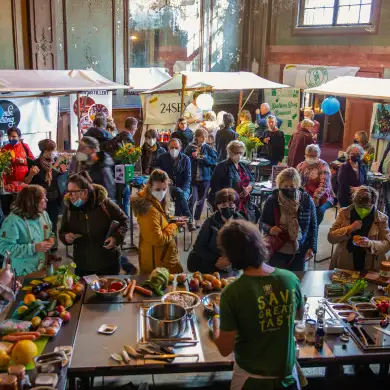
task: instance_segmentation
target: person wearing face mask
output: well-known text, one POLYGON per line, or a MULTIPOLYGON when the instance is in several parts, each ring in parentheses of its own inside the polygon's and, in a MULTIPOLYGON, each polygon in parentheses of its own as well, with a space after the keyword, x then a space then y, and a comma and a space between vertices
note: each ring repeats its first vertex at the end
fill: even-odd
POLYGON ((284 132, 280 130, 277 126, 277 117, 270 115, 267 118, 268 130, 265 131, 263 135, 260 139, 265 145, 267 150, 266 157, 270 161, 272 166, 277 165, 282 161, 284 157, 285 141, 284 132))
POLYGON ((287 269, 294 271, 304 271, 305 261, 309 260, 317 250, 318 229, 315 205, 310 195, 301 188, 301 179, 298 171, 294 168, 287 168, 281 172, 277 177, 276 182, 277 187, 265 202, 260 220, 260 228, 269 238, 267 240, 270 252, 270 257, 269 264, 275 267, 287 269), (279 238, 272 240, 272 236, 279 238))
POLYGON ((288 166, 296 168, 298 164, 305 160, 305 151, 307 146, 313 144, 314 142, 311 131, 314 126, 314 122, 308 119, 304 119, 301 123, 301 128, 294 133, 291 138, 288 146, 289 150, 288 157, 288 166))
POLYGON ((183 225, 183 221, 171 222, 171 218, 169 215, 170 206, 169 185, 170 179, 167 173, 159 169, 155 169, 151 174, 147 184, 141 191, 131 198, 131 204, 139 226, 139 259, 140 273, 149 273, 157 267, 164 267, 168 269, 171 274, 180 273, 183 269, 180 263, 178 251, 175 238, 178 234, 178 227, 183 225))
MULTIPOLYGON (((62 199, 58 183, 59 176, 63 175, 68 168, 64 165, 56 166, 56 159, 57 155, 55 142, 49 139, 44 139, 39 142, 38 145, 40 152, 41 152, 39 158, 31 162, 29 172, 25 178, 25 183, 30 184, 40 185, 46 190, 47 204, 46 210, 50 218, 52 224, 52 228, 55 235, 57 237, 57 223, 61 207, 62 199)), ((57 238, 56 243, 52 249, 56 251, 58 247, 57 238)))
POLYGON ((180 139, 172 138, 168 144, 168 152, 161 155, 159 157, 156 164, 158 168, 166 172, 172 182, 172 186, 170 188, 170 194, 175 204, 175 216, 183 216, 188 218, 188 229, 191 231, 197 230, 193 222, 191 213, 188 202, 191 192, 191 182, 192 178, 191 169, 191 162, 188 156, 181 152, 182 146, 180 139))
POLYGON ((365 186, 361 186, 354 191, 351 205, 340 210, 334 223, 329 232, 328 237, 329 242, 336 245, 330 264, 330 269, 338 268, 354 270, 373 270, 379 272, 381 261, 386 259, 385 255, 390 249, 390 232, 388 226, 388 217, 384 214, 377 210, 376 205, 378 198, 378 194, 373 188, 365 186))
POLYGON ((70 164, 69 169, 69 174, 78 173, 82 171, 87 171, 91 178, 94 184, 102 185, 106 189, 110 199, 115 200, 116 194, 116 187, 114 179, 114 162, 107 152, 100 151, 99 143, 95 138, 84 136, 80 141, 77 151, 70 164))
POLYGON ((106 190, 103 186, 92 183, 92 179, 86 171, 71 175, 68 180, 67 191, 64 200, 64 210, 59 232, 59 236, 64 245, 73 245, 73 261, 77 264, 76 273, 80 276, 93 274, 102 275, 118 275, 120 271, 120 263, 121 257, 120 246, 123 242, 129 227, 128 219, 124 212, 109 198, 106 190), (113 230, 113 221, 119 222, 113 230))
POLYGON ((338 188, 337 197, 340 207, 346 207, 352 204, 352 195, 353 189, 365 184, 367 177, 367 166, 361 161, 364 154, 363 148, 360 145, 354 144, 348 147, 346 151, 347 161, 340 166, 337 178, 337 186, 338 188))
POLYGON ((152 171, 156 168, 156 162, 159 156, 167 151, 162 147, 160 145, 157 141, 157 137, 158 135, 157 131, 153 129, 150 129, 145 132, 145 142, 142 147, 142 154, 141 159, 142 173, 146 175, 150 175, 152 171))
POLYGON ((237 211, 239 206, 240 200, 239 196, 236 191, 231 188, 227 188, 217 192, 215 199, 215 204, 216 212, 207 218, 202 225, 193 248, 188 257, 187 263, 187 267, 190 272, 212 273, 215 272, 226 272, 231 264, 221 254, 220 250, 217 243, 217 239, 220 229, 224 226, 226 222, 235 219, 244 219, 242 215, 237 211))
POLYGON ((217 164, 210 181, 210 190, 208 196, 209 201, 213 206, 215 203, 215 196, 217 192, 225 188, 232 188, 240 195, 240 202, 237 210, 246 218, 254 222, 256 219, 256 215, 252 211, 250 200, 250 194, 253 188, 254 177, 248 166, 240 161, 245 152, 245 146, 243 142, 236 140, 230 142, 227 147, 228 158, 225 160, 217 164))
POLYGON ((196 130, 191 130, 187 125, 187 121, 185 117, 180 117, 177 122, 177 124, 175 130, 171 135, 171 139, 175 138, 179 139, 182 145, 183 149, 184 151, 188 145, 193 141, 194 137, 194 131, 196 130))
POLYGON ((324 161, 320 159, 321 151, 317 144, 311 144, 306 147, 305 154, 305 161, 298 164, 297 169, 300 174, 303 188, 312 198, 316 207, 317 213, 317 224, 320 225, 323 219, 325 211, 332 207, 334 203, 331 184, 331 175, 329 165, 324 161))
POLYGON ((24 276, 45 268, 45 253, 49 252, 53 246, 55 241, 52 232, 51 220, 45 210, 47 203, 46 192, 43 187, 36 185, 29 185, 21 190, 18 194, 16 200, 12 205, 11 212, 2 225, 0 232, 0 254, 4 256, 7 250, 10 252, 12 259, 12 266, 15 270, 16 276, 24 276))
POLYGON ((196 228, 200 228, 200 219, 203 210, 204 204, 209 186, 212 172, 216 164, 217 153, 206 143, 206 137, 208 136, 208 132, 202 128, 195 130, 195 142, 192 143, 186 148, 185 153, 191 159, 192 184, 192 196, 190 204, 190 208, 191 212, 194 212, 194 217, 196 228))

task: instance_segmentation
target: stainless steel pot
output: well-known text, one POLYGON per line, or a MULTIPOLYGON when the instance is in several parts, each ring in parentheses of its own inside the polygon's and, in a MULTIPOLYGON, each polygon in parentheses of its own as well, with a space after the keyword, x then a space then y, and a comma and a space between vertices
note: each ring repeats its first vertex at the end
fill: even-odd
POLYGON ((171 303, 159 303, 149 308, 146 313, 149 329, 155 338, 171 338, 180 337, 185 332, 187 325, 187 319, 186 310, 182 306, 171 303))

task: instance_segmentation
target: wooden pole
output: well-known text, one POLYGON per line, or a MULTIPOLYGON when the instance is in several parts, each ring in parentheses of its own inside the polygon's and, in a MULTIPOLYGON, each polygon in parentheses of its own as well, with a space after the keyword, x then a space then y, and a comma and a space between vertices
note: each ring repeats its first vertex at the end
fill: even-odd
POLYGON ((80 141, 82 137, 81 130, 81 103, 80 94, 78 91, 77 96, 77 108, 78 126, 78 140, 80 141))
POLYGON ((186 77, 183 73, 182 78, 182 82, 181 99, 181 115, 183 115, 184 111, 185 95, 187 80, 187 75, 186 77))
POLYGON ((240 117, 240 113, 242 108, 243 98, 243 90, 240 90, 239 99, 238 110, 237 119, 237 123, 239 123, 240 117))

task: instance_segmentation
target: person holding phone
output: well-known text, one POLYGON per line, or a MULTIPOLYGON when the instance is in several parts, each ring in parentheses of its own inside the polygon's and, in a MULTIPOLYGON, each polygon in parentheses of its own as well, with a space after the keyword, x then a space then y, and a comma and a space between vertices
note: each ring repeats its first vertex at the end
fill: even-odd
POLYGON ((59 232, 59 236, 64 245, 74 245, 73 260, 77 264, 76 273, 80 276, 93 274, 102 275, 119 275, 121 255, 120 247, 128 230, 128 219, 124 212, 109 198, 106 189, 102 186, 92 183, 91 177, 86 171, 69 176, 67 192, 64 199, 65 209, 63 215, 59 232), (118 224, 112 235, 107 237, 113 222, 117 220, 118 224))

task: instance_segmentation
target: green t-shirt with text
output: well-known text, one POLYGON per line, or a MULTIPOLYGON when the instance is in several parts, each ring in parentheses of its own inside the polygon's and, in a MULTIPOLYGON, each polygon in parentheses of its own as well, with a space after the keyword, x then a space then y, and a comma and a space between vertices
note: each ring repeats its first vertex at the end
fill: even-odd
POLYGON ((252 276, 242 275, 235 281, 226 287, 222 293, 220 307, 220 328, 224 331, 237 331, 234 350, 236 363, 243 369, 249 373, 257 375, 285 378, 290 377, 294 365, 296 361, 294 335, 294 322, 297 310, 303 306, 299 280, 296 275, 289 271, 276 268, 269 276, 252 276))

